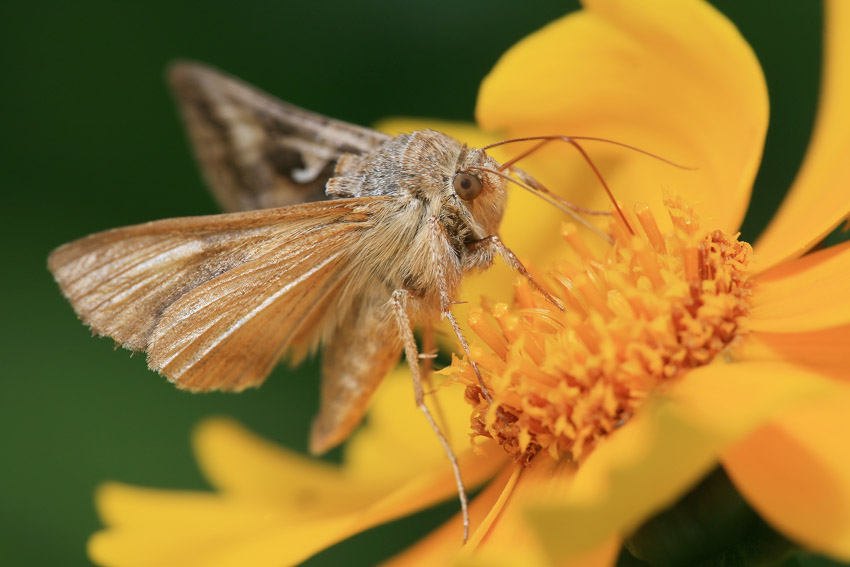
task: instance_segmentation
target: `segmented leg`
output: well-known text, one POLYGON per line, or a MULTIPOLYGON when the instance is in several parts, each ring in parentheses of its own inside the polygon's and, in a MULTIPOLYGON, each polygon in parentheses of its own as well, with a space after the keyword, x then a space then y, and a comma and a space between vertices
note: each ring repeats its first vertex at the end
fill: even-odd
MULTIPOLYGON (((424 387, 427 388, 426 394, 436 391, 432 380, 433 362, 437 356, 437 352, 433 335, 433 323, 430 321, 425 321, 422 327, 422 351, 419 355, 419 359, 422 360, 422 375, 424 387)), ((447 437, 451 438, 451 431, 443 409, 438 397, 432 397, 434 410, 437 421, 447 437)))
POLYGON ((535 280, 516 256, 501 240, 498 235, 492 235, 474 242, 469 245, 469 249, 473 251, 484 247, 488 247, 496 251, 511 268, 525 277, 533 288, 543 295, 545 299, 562 311, 564 311, 564 307, 535 280))
POLYGON ((411 370, 416 405, 421 410, 440 441, 451 463, 455 478, 460 502, 463 521, 463 542, 467 541, 469 533, 469 521, 468 500, 463 483, 457 458, 445 436, 425 403, 425 396, 419 364, 419 356, 406 306, 410 291, 402 289, 395 291, 392 296, 393 307, 400 335, 404 345, 405 355, 411 370))
POLYGON ((473 369, 485 400, 492 404, 493 400, 476 363, 472 358, 468 344, 456 320, 450 310, 452 303, 448 290, 445 284, 446 279, 441 259, 443 255, 440 249, 449 240, 444 227, 437 218, 431 217, 428 222, 432 252, 435 258, 434 268, 438 275, 441 313, 443 317, 447 319, 452 327, 473 369))

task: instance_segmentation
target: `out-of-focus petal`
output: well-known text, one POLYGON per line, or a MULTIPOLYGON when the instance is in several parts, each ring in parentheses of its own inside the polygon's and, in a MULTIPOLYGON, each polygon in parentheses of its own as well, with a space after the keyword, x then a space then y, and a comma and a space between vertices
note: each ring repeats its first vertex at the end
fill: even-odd
POLYGON ((785 263, 765 272, 757 277, 758 286, 755 291, 753 305, 748 324, 752 330, 771 332, 800 332, 850 324, 850 285, 850 242, 821 250, 794 261, 785 263))
POLYGON ((828 399, 800 407, 783 414, 728 450, 723 459, 726 469, 738 488, 752 506, 776 528, 805 546, 846 561, 850 560, 850 453, 847 449, 846 432, 850 426, 850 390, 844 389, 828 399))
MULTIPOLYGON (((89 550, 93 559, 107 565, 175 564, 190 565, 293 565, 346 538, 381 523, 421 510, 442 500, 458 497, 453 472, 436 436, 414 404, 409 372, 401 369, 389 377, 376 394, 372 414, 377 423, 369 423, 355 434, 342 466, 321 463, 264 441, 229 419, 217 418, 204 422, 195 433, 195 448, 202 470, 219 493, 164 491, 108 484, 98 493, 98 506, 107 528, 92 537, 89 550)), ((471 489, 492 477, 505 464, 505 455, 491 444, 482 444, 473 451, 464 432, 470 414, 456 388, 440 388, 428 398, 433 408, 434 398, 440 398, 441 414, 451 427, 443 427, 453 436, 466 488, 471 489)))
MULTIPOLYGON (((354 433, 344 448, 344 464, 350 479, 363 483, 372 483, 385 492, 389 486, 408 481, 411 477, 436 467, 448 468, 446 454, 435 433, 420 410, 415 405, 413 384, 410 369, 405 362, 387 376, 373 396, 366 424, 354 433)), ((471 450, 471 445, 468 433, 470 412, 469 405, 464 401, 463 386, 458 384, 443 385, 444 377, 431 374, 432 385, 425 384, 426 402, 435 418, 441 421, 441 429, 458 455, 471 450)))
POLYGON ((756 243, 755 249, 765 267, 799 256, 813 247, 850 213, 850 130, 850 62, 850 3, 843 0, 829 0, 825 2, 823 64, 820 99, 815 127, 805 160, 791 190, 774 219, 756 243))
POLYGON ((295 565, 340 538, 329 540, 328 535, 350 534, 351 518, 346 516, 303 522, 279 514, 275 507, 261 502, 222 498, 212 494, 146 489, 108 483, 97 494, 98 507, 105 522, 114 526, 93 535, 88 544, 89 555, 98 564, 114 566, 135 566, 180 565, 186 567, 210 565, 233 566, 249 564, 260 567, 295 565))
POLYGON ((516 550, 524 550, 526 564, 533 566, 548 564, 544 551, 535 535, 526 522, 524 515, 524 506, 529 492, 544 491, 548 493, 559 493, 571 482, 575 467, 570 464, 562 469, 550 459, 545 457, 533 460, 526 468, 514 464, 511 478, 506 487, 482 524, 472 535, 468 544, 459 555, 459 563, 464 564, 463 560, 482 555, 493 557, 505 554, 509 555, 516 550))
MULTIPOLYGON (((89 543, 89 556, 99 564, 115 566, 163 565, 202 566, 211 564, 222 565, 282 566, 298 564, 318 552, 346 538, 386 521, 412 513, 456 494, 453 477, 449 471, 427 471, 359 510, 352 510, 352 505, 340 500, 337 514, 322 510, 324 492, 302 493, 304 500, 299 506, 279 507, 272 497, 267 500, 193 492, 155 490, 113 484, 104 486, 98 493, 98 506, 107 528, 93 535, 89 543), (311 505, 310 498, 318 500, 316 510, 311 505)), ((492 466, 476 468, 462 465, 471 487, 494 474, 498 460, 477 461, 492 466)), ((359 487, 349 484, 341 484, 340 489, 350 488, 355 495, 359 487)))
POLYGON ((340 513, 357 508, 374 499, 375 493, 368 487, 348 482, 344 471, 339 467, 303 456, 258 437, 233 420, 225 418, 212 418, 203 422, 197 427, 194 438, 195 451, 202 471, 211 484, 225 494, 241 498, 265 501, 276 509, 293 514, 307 514, 312 517, 329 513, 340 513))
POLYGON ((615 536, 625 536, 652 514, 673 502, 716 464, 720 452, 725 446, 747 434, 766 420, 792 406, 827 397, 834 392, 836 386, 818 375, 800 371, 789 365, 748 363, 732 364, 721 363, 692 370, 663 397, 649 401, 636 416, 597 448, 579 468, 573 483, 561 498, 543 497, 529 509, 531 521, 552 555, 568 557, 600 545, 615 536))
POLYGON ((564 558, 586 553, 616 538, 624 537, 650 515, 673 501, 711 468, 716 463, 716 452, 722 436, 696 428, 683 416, 672 408, 670 402, 658 400, 644 407, 639 414, 597 448, 579 468, 573 484, 564 496, 556 498, 529 500, 529 521, 552 557, 564 558))
POLYGON ((457 537, 461 530, 460 516, 454 519, 414 546, 390 561, 388 565, 453 565, 465 567, 522 565, 532 567, 554 565, 564 566, 606 567, 612 564, 619 547, 619 540, 613 539, 579 556, 552 561, 525 521, 525 502, 529 493, 539 494, 542 489, 549 493, 562 492, 570 482, 573 474, 571 466, 561 470, 547 456, 534 461, 527 469, 519 470, 515 466, 506 467, 500 477, 488 486, 472 505, 472 532, 468 543, 461 550, 457 537))
MULTIPOLYGON (((573 135, 596 136, 633 145, 697 170, 683 170, 620 147, 589 142, 584 143, 619 200, 629 206, 636 201, 648 202, 655 211, 662 210, 662 191, 669 190, 681 195, 701 212, 704 224, 735 233, 747 206, 751 185, 760 160, 769 112, 765 81, 753 52, 730 21, 705 2, 690 0, 635 2, 631 0, 587 0, 585 10, 556 21, 517 44, 504 55, 482 85, 477 106, 477 120, 484 129, 503 132, 508 137, 539 135, 573 135)), ((566 146, 545 149, 522 165, 550 188, 579 204, 594 209, 608 210, 610 205, 597 183, 577 185, 557 169, 577 159, 566 146)))
MULTIPOLYGON (((390 560, 384 565, 388 567, 393 566, 406 567, 412 565, 450 565, 457 556, 461 548, 463 529, 461 516, 458 514, 429 535, 390 560)), ((470 531, 473 535, 478 531, 500 499, 504 498, 505 491, 511 492, 513 486, 509 484, 513 472, 512 467, 505 467, 500 476, 492 481, 472 502, 470 506, 470 531)))
POLYGON ((571 462, 556 462, 545 455, 541 455, 522 471, 513 490, 502 506, 496 509, 497 516, 491 527, 483 534, 476 533, 478 548, 463 549, 458 565, 486 565, 490 559, 496 565, 506 564, 499 559, 512 557, 515 550, 522 550, 526 556, 521 565, 581 565, 585 567, 606 567, 612 565, 619 549, 619 538, 614 536, 583 549, 580 553, 565 555, 559 553, 557 547, 551 547, 552 539, 582 537, 557 524, 544 526, 536 525, 536 531, 528 521, 527 514, 529 499, 533 501, 560 499, 571 490, 576 468, 571 462))
POLYGON ((698 368, 690 372, 670 389, 668 396, 696 427, 707 430, 721 433, 727 442, 737 440, 767 420, 791 408, 828 398, 836 392, 840 392, 842 387, 821 374, 799 366, 774 361, 764 362, 737 362, 729 364, 719 361, 711 365, 698 368))
POLYGON ((850 364, 848 364, 848 345, 850 345, 850 324, 841 326, 811 331, 791 332, 771 332, 763 331, 753 332, 735 351, 735 358, 742 361, 779 361, 799 365, 819 373, 843 380, 850 380, 850 364))

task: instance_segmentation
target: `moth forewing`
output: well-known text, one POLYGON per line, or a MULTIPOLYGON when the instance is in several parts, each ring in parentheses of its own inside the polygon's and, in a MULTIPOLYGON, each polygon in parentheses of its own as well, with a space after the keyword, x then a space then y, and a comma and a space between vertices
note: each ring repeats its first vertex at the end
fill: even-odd
POLYGON ((168 74, 170 84, 191 140, 194 152, 205 179, 221 206, 229 212, 284 206, 325 199, 326 182, 333 176, 337 161, 345 154, 362 154, 374 150, 390 138, 385 134, 313 113, 283 102, 224 73, 199 63, 180 61, 170 67, 168 74))
POLYGON ((313 310, 330 302, 326 295, 339 292, 338 282, 346 273, 348 258, 387 199, 374 197, 313 203, 287 208, 160 221, 99 233, 58 248, 49 258, 49 267, 80 318, 99 334, 108 335, 130 349, 147 351, 149 365, 183 388, 194 390, 239 390, 260 384, 296 335, 310 341, 322 333, 323 320, 313 310), (312 319, 314 328, 304 328, 303 321, 312 319))

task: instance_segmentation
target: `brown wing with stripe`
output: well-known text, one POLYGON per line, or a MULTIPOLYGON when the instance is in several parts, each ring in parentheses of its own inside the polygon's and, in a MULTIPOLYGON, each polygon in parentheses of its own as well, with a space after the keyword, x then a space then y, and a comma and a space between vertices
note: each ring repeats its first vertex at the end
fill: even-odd
POLYGON ((169 80, 194 147, 194 151, 205 178, 220 204, 226 211, 239 211, 284 206, 327 198, 324 192, 326 182, 333 175, 335 164, 343 153, 362 154, 375 149, 391 137, 376 131, 328 118, 285 103, 212 68, 194 62, 177 62, 169 69, 169 80))
POLYGON ((293 337, 309 337, 320 331, 322 319, 315 306, 329 306, 328 296, 338 290, 349 267, 349 255, 388 199, 373 197, 320 202, 278 209, 159 221, 95 234, 58 248, 49 258, 49 268, 80 318, 99 334, 110 336, 130 349, 148 351, 148 364, 182 388, 194 390, 239 390, 262 383, 293 337), (304 322, 315 328, 304 328, 304 322))

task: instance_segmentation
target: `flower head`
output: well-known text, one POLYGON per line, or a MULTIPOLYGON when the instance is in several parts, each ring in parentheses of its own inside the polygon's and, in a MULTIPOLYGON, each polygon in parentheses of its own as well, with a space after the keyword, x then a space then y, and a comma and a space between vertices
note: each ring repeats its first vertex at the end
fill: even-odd
MULTIPOLYGON (((680 169, 613 147, 593 150, 626 215, 602 220, 605 238, 563 225, 563 216, 545 204, 513 197, 500 236, 532 266, 535 279, 560 301, 563 312, 502 267, 465 286, 473 359, 479 363, 491 402, 467 362, 458 359, 447 371, 450 385, 437 391, 469 485, 490 481, 471 505, 472 536, 461 549, 459 517, 394 559, 392 564, 539 565, 611 565, 624 538, 721 463, 743 496, 773 527, 811 550, 850 560, 850 465, 844 439, 850 407, 846 346, 850 337, 850 243, 810 251, 850 213, 850 160, 850 118, 845 101, 850 99, 850 4, 828 1, 823 92, 817 126, 805 164, 777 218, 752 248, 738 233, 761 154, 768 114, 766 87, 755 56, 730 22, 700 0, 586 0, 585 9, 555 22, 510 49, 483 84, 477 108, 480 126, 507 138, 554 134, 586 134, 632 144, 697 169, 680 169)), ((89 551, 97 562, 113 565, 147 563, 291 565, 343 538, 451 495, 454 484, 438 445, 411 407, 408 390, 390 380, 374 403, 370 427, 352 439, 343 466, 318 465, 256 440, 233 425, 215 421, 198 435, 198 454, 217 494, 175 494, 118 486, 103 488, 99 505, 108 528, 93 537, 89 551)), ((584 208, 602 211, 610 206, 589 172, 568 165, 561 149, 549 147, 524 160, 522 168, 584 208)), ((432 126, 480 147, 486 134, 430 121, 432 126)), ((407 121, 386 126, 406 130, 422 125, 407 121)))
POLYGON ((566 308, 560 310, 532 291, 527 281, 516 281, 514 305, 486 302, 484 309, 470 313, 470 327, 489 348, 476 350, 473 357, 488 371, 486 381, 492 403, 486 399, 469 363, 456 364, 456 372, 467 386, 466 396, 475 407, 472 420, 475 433, 495 439, 518 462, 528 463, 541 450, 555 459, 567 458, 579 463, 599 441, 627 422, 647 398, 696 367, 708 364, 745 333, 754 287, 750 274, 752 247, 717 229, 706 233, 700 226, 694 211, 679 200, 669 200, 666 205, 675 228, 666 236, 659 231, 657 221, 645 205, 636 212, 641 234, 632 234, 631 224, 613 215, 609 233, 612 242, 608 250, 596 255, 581 238, 575 225, 565 225, 563 235, 575 261, 561 260, 552 267, 553 293, 566 308))

